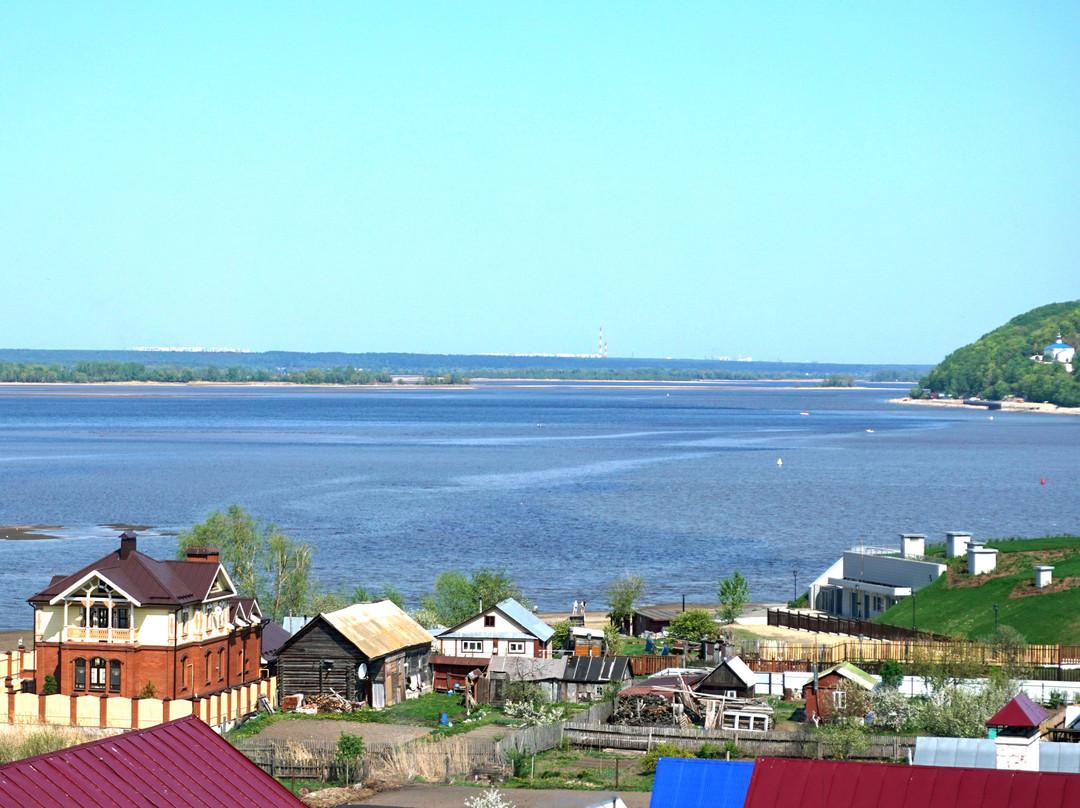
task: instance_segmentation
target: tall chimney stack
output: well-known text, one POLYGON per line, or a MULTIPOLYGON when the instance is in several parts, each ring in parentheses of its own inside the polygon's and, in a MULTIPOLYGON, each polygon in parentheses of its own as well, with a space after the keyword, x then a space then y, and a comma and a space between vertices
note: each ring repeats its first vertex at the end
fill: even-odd
POLYGON ((131 553, 137 549, 137 536, 134 532, 126 531, 120 535, 119 558, 122 560, 128 558, 131 553))

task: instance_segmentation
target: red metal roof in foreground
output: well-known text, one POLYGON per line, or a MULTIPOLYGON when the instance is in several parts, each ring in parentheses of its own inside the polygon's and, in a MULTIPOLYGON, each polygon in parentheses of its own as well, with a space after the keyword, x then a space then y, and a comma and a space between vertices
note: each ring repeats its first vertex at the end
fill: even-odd
POLYGON ((1034 728, 1038 726, 1049 717, 1049 713, 1033 701, 1022 691, 986 722, 987 727, 1007 727, 1034 728))
POLYGON ((757 758, 743 808, 1037 808, 1070 808, 1080 805, 1080 775, 1003 770, 777 758, 757 758))
POLYGON ((74 806, 107 806, 111 808, 304 808, 303 804, 200 720, 191 716, 143 730, 135 731, 0 766, 0 805, 24 808, 70 808, 74 806))

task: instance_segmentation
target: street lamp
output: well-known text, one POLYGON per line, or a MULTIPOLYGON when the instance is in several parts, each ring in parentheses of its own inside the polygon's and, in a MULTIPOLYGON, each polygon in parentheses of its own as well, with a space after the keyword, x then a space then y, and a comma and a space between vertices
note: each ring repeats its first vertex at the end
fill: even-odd
POLYGON ((861 605, 862 607, 861 593, 859 585, 857 583, 856 590, 857 597, 856 606, 856 619, 861 622, 861 605))
POLYGON ((793 570, 794 587, 793 598, 794 602, 798 600, 798 594, 797 577, 798 573, 797 570, 793 570))
POLYGON ((995 603, 993 606, 995 617, 995 634, 998 629, 998 613, 999 605, 995 603))
POLYGON ((916 601, 915 603, 916 590, 912 588, 912 630, 915 631, 917 630, 916 625, 916 601))

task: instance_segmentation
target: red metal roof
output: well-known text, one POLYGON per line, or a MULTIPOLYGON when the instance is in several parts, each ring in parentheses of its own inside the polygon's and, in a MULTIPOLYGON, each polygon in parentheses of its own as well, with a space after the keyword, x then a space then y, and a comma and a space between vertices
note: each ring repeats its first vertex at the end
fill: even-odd
POLYGON ((1025 693, 1021 692, 985 723, 987 727, 1007 727, 1034 728, 1038 726, 1049 717, 1049 713, 1030 699, 1025 693))
POLYGON ((147 729, 131 732, 0 766, 0 805, 24 808, 70 808, 74 806, 106 806, 110 808, 304 808, 303 804, 200 720, 191 716, 147 729))
POLYGON ((1080 775, 1006 770, 944 767, 802 759, 757 758, 744 808, 903 808, 1071 808, 1080 804, 1080 775))

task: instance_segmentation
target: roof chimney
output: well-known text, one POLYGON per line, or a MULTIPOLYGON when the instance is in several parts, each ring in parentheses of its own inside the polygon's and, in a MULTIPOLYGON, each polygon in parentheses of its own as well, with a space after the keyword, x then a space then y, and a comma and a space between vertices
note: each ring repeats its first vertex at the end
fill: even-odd
POLYGON ((200 546, 198 547, 189 547, 186 551, 186 560, 194 562, 219 563, 219 548, 213 547, 200 546))
POLYGON ((137 536, 134 532, 126 531, 119 536, 120 540, 119 557, 122 560, 128 558, 130 554, 136 550, 137 546, 137 536))
POLYGON ((918 534, 907 533, 901 534, 902 556, 905 558, 919 557, 924 555, 925 545, 925 534, 918 534))

